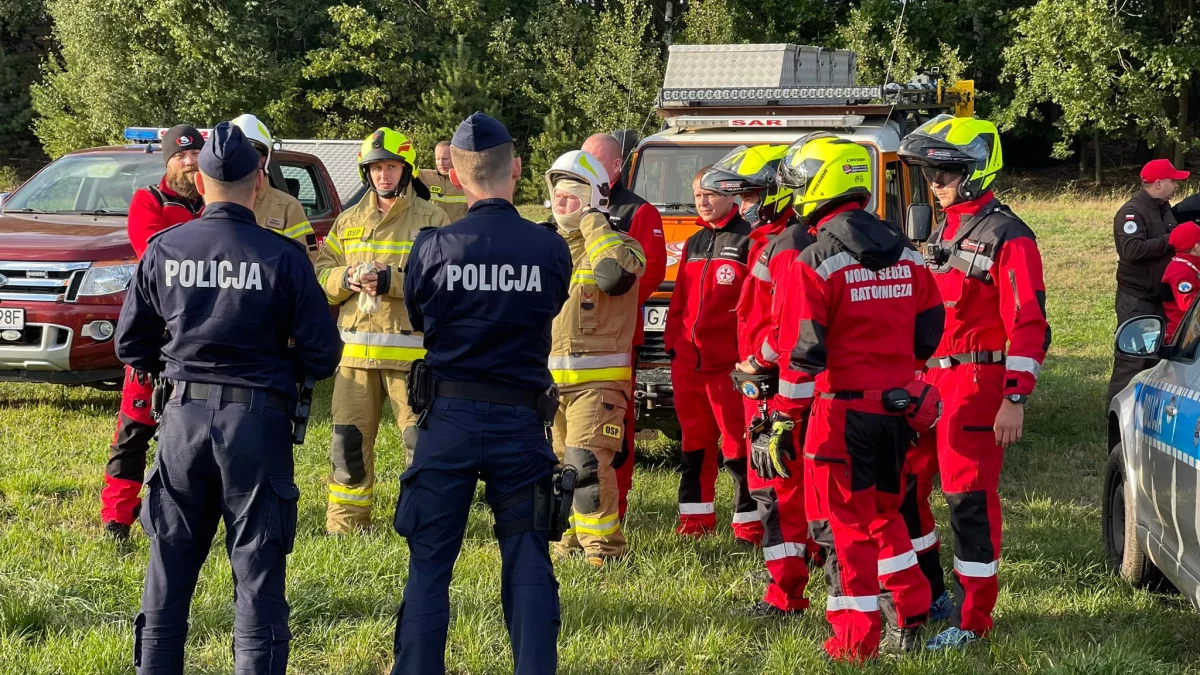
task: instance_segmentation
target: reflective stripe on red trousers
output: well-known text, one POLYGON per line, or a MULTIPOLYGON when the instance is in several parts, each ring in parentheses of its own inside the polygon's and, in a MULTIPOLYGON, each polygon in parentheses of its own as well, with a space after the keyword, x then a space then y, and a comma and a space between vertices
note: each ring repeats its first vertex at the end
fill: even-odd
POLYGON ((882 610, 901 627, 919 626, 926 620, 931 599, 929 585, 920 569, 899 509, 903 492, 903 460, 912 435, 901 417, 883 412, 878 402, 817 399, 810 414, 804 448, 810 530, 817 542, 826 550, 826 574, 829 587, 826 612, 835 634, 825 644, 826 651, 833 659, 859 661, 876 656, 880 640, 882 610))

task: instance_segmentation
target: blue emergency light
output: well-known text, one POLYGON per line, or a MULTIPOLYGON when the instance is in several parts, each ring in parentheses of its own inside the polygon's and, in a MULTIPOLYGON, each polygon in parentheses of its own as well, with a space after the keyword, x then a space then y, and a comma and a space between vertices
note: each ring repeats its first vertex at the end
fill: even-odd
POLYGON ((148 142, 156 142, 160 141, 161 130, 159 128, 139 127, 129 127, 124 129, 124 137, 127 141, 147 143, 148 142))

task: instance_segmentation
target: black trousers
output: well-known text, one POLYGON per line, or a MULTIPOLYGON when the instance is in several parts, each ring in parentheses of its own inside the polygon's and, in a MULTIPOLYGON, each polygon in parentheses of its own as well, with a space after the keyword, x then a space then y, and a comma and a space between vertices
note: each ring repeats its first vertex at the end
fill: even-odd
MULTIPOLYGON (((1145 359, 1127 356, 1117 351, 1114 346, 1114 364, 1105 402, 1105 410, 1113 397, 1126 387, 1130 381, 1136 374, 1157 364, 1158 359, 1145 359)), ((1148 315, 1164 316, 1161 301, 1149 300, 1124 292, 1118 286, 1115 305, 1118 327, 1131 318, 1148 315)))

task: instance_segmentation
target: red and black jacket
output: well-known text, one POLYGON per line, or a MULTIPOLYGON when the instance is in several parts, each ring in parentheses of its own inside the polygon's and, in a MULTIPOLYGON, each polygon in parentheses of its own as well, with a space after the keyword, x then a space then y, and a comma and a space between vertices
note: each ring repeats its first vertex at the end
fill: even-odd
POLYGON ((665 349, 673 356, 675 367, 684 367, 706 372, 730 372, 739 360, 736 311, 743 283, 748 274, 751 225, 733 208, 724 219, 711 224, 699 219, 700 230, 687 239, 668 311, 664 336, 665 349))
POLYGON ((612 185, 609 209, 609 221, 613 228, 632 237, 642 246, 645 256, 645 272, 639 280, 639 309, 633 343, 636 348, 644 343, 644 317, 640 309, 665 279, 667 255, 661 215, 657 209, 639 196, 626 189, 618 182, 612 185))
POLYGON ((771 321, 771 306, 773 286, 767 267, 766 251, 770 248, 770 244, 789 228, 793 226, 793 211, 789 208, 780 218, 773 222, 756 227, 750 232, 751 243, 747 259, 751 264, 750 274, 743 284, 737 308, 739 360, 744 360, 754 353, 771 321))
POLYGON ((127 229, 128 235, 137 257, 140 260, 152 236, 169 227, 193 220, 199 217, 204 205, 202 200, 191 200, 179 195, 168 187, 164 177, 158 186, 148 186, 135 191, 128 210, 127 229))
MULTIPOLYGON (((818 392, 867 391, 904 387, 914 379, 914 361, 923 361, 932 355, 943 333, 944 311, 936 285, 921 256, 896 229, 856 206, 827 216, 819 226, 816 241, 800 252, 778 302, 785 303, 790 323, 786 331, 780 330, 780 353, 789 355, 788 371, 797 374, 797 386, 813 383, 818 392)), ((807 408, 812 397, 797 396, 795 405, 800 411, 807 408)))
POLYGON ((945 332, 934 357, 947 357, 973 353, 1007 353, 1004 395, 1032 393, 1051 341, 1051 332, 1046 313, 1046 297, 1042 263, 1034 232, 988 192, 976 199, 947 208, 943 225, 929 243, 950 248, 949 260, 944 264, 930 267, 946 306, 945 332))
POLYGON ((1185 253, 1177 253, 1167 266, 1162 280, 1164 284, 1170 286, 1172 297, 1163 303, 1167 322, 1166 334, 1169 341, 1173 337, 1183 317, 1194 302, 1200 290, 1200 257, 1185 253))

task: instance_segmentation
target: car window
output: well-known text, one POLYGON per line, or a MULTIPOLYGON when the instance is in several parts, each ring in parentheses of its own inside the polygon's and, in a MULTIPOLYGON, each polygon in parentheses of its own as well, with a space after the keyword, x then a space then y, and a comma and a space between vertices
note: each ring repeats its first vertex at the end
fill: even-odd
POLYGON ((1196 359, 1197 348, 1200 344, 1200 313, 1196 310, 1200 307, 1200 303, 1194 303, 1181 321, 1180 325, 1171 344, 1176 348, 1172 360, 1181 361, 1192 361, 1196 359))
POLYGON ((115 152, 111 154, 91 153, 65 156, 50 164, 4 201, 4 210, 11 212, 27 210, 55 213, 105 211, 112 215, 126 215, 135 190, 160 182, 165 171, 161 153, 115 152))
POLYGON ((903 223, 905 205, 902 178, 902 164, 898 161, 887 163, 885 173, 885 220, 899 226, 903 223))
POLYGON ((329 202, 320 186, 320 182, 314 166, 302 164, 285 164, 281 163, 279 167, 285 182, 284 190, 296 198, 301 204, 309 217, 323 215, 330 210, 329 202))

